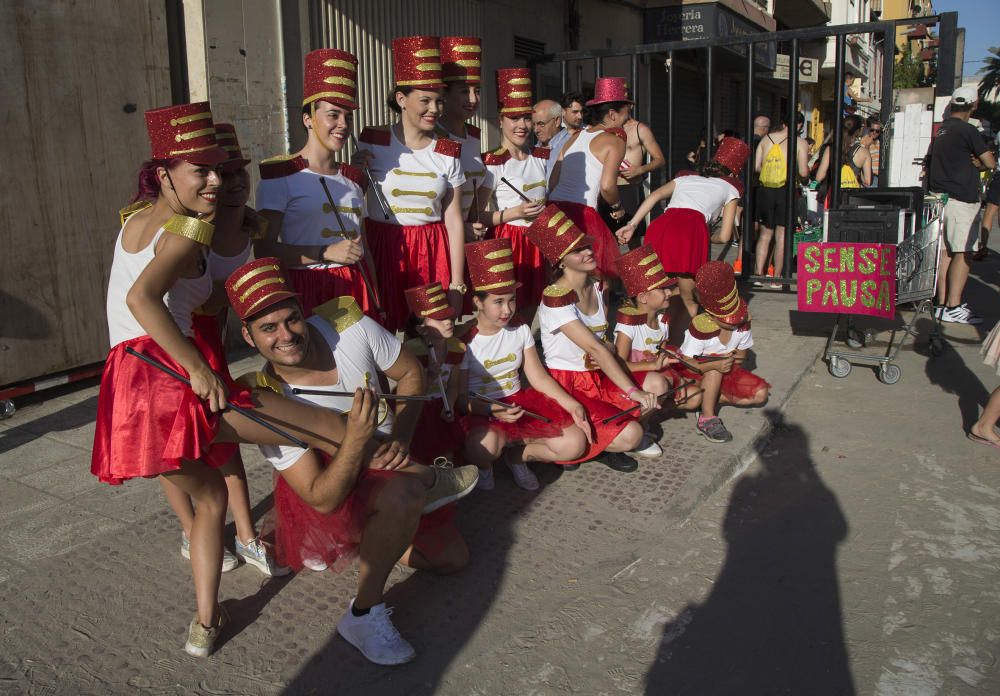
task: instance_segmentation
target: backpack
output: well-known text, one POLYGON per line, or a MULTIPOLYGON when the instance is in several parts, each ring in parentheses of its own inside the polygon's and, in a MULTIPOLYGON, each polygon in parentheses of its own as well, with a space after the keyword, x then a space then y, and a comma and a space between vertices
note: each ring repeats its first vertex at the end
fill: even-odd
POLYGON ((861 146, 860 143, 855 143, 848 157, 846 162, 842 164, 841 177, 841 183, 840 185, 842 189, 857 189, 861 188, 860 177, 862 173, 862 169, 854 164, 854 157, 861 146))
POLYGON ((780 142, 774 142, 768 151, 763 161, 759 176, 759 181, 762 186, 769 188, 780 188, 785 185, 787 178, 787 168, 784 155, 781 149, 781 145, 784 141, 784 139, 780 142))

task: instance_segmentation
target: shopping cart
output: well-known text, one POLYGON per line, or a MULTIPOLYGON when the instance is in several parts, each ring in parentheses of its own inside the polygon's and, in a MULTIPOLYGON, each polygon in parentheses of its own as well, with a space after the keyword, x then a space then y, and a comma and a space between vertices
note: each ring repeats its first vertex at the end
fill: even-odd
POLYGON ((918 318, 925 312, 931 316, 932 324, 929 340, 929 351, 935 357, 943 352, 940 319, 934 311, 933 299, 936 292, 941 224, 940 215, 945 201, 935 196, 926 196, 924 200, 919 224, 912 230, 904 230, 903 240, 897 246, 896 258, 897 266, 896 271, 897 285, 896 308, 901 320, 903 308, 909 308, 913 313, 903 327, 891 329, 887 347, 882 355, 840 351, 832 349, 842 320, 846 321, 846 344, 857 351, 873 339, 875 333, 870 330, 863 332, 853 325, 850 316, 839 316, 828 339, 824 356, 831 376, 842 378, 849 376, 853 364, 876 365, 878 379, 885 384, 893 384, 899 381, 902 371, 894 362, 908 336, 916 336, 914 326, 918 318))

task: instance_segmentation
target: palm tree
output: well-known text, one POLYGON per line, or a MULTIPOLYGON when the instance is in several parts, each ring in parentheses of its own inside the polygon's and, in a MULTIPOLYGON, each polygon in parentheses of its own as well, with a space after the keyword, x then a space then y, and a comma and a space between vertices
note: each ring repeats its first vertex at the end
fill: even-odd
POLYGON ((989 49, 989 54, 985 61, 985 66, 978 71, 978 75, 982 75, 979 86, 979 97, 980 101, 987 101, 990 95, 996 95, 1000 94, 1000 47, 993 47, 989 49))

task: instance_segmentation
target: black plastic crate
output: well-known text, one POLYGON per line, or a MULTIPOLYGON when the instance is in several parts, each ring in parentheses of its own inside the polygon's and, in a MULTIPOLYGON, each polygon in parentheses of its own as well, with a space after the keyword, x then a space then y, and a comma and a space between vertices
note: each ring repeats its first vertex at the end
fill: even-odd
POLYGON ((833 209, 827 212, 826 225, 826 242, 896 244, 903 239, 904 233, 900 207, 877 206, 875 207, 833 209))
POLYGON ((845 208, 874 207, 887 207, 902 208, 916 212, 922 210, 924 194, 923 189, 919 187, 888 187, 872 189, 841 189, 841 207, 845 208))

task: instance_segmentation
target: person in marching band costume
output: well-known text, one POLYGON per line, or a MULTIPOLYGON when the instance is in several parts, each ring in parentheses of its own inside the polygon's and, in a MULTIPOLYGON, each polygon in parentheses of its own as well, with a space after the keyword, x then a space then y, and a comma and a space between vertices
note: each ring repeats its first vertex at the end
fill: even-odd
POLYGON ((404 289, 436 281, 448 290, 450 304, 459 312, 465 291, 463 246, 465 241, 461 191, 465 180, 460 158, 462 148, 458 142, 436 136, 435 131, 443 111, 440 48, 437 36, 412 36, 393 40, 392 48, 395 84, 387 105, 400 116, 398 122, 390 126, 365 128, 360 137, 364 148, 356 154, 355 162, 368 169, 376 185, 368 192, 369 200, 366 226, 387 317, 385 326, 393 332, 405 327, 407 316, 404 289))
POLYGON ((519 282, 516 292, 516 305, 519 318, 529 326, 532 322, 548 279, 547 265, 539 248, 527 240, 526 231, 531 222, 544 208, 546 201, 546 166, 551 151, 542 147, 530 147, 532 104, 531 70, 525 68, 507 68, 496 71, 496 82, 499 122, 502 139, 500 148, 481 154, 487 173, 484 185, 487 199, 492 194, 496 204, 487 219, 495 237, 510 239, 515 276, 519 282))
POLYGON ((364 177, 361 171, 337 160, 352 133, 354 112, 357 108, 357 60, 351 53, 337 49, 319 49, 306 54, 302 120, 308 134, 306 145, 293 156, 272 158, 260 164, 261 179, 257 192, 257 206, 268 223, 267 234, 255 244, 256 257, 275 256, 280 258, 292 285, 301 294, 303 308, 308 317, 314 307, 336 296, 352 295, 368 316, 381 319, 374 300, 379 297, 378 280, 366 239, 364 177))
MULTIPOLYGON (((550 204, 533 222, 528 231, 528 238, 538 246, 553 266, 554 283, 545 289, 538 315, 545 363, 551 376, 587 410, 592 430, 591 442, 585 453, 569 464, 595 459, 618 471, 631 472, 638 468, 637 461, 623 453, 642 447, 643 429, 637 421, 639 413, 610 417, 639 403, 642 415, 657 408, 656 396, 638 387, 606 342, 607 320, 601 288, 592 277, 597 268, 591 237, 587 236, 557 206, 550 204)), ((655 456, 658 452, 639 450, 636 454, 655 456)))
POLYGON ((110 350, 101 380, 91 471, 102 481, 116 486, 131 478, 165 476, 196 503, 190 538, 190 553, 197 611, 189 625, 185 651, 201 658, 210 654, 228 617, 217 599, 223 555, 223 535, 228 495, 220 468, 231 460, 239 442, 286 445, 288 440, 240 412, 227 408, 227 403, 254 410, 263 418, 282 423, 290 434, 327 453, 336 464, 313 481, 318 500, 323 498, 327 486, 342 469, 356 469, 373 458, 367 449, 368 434, 366 424, 265 393, 253 392, 232 382, 225 364, 192 330, 192 313, 212 295, 212 279, 206 262, 214 227, 200 218, 214 214, 221 184, 216 168, 229 158, 218 145, 208 102, 157 108, 145 113, 153 154, 139 172, 139 190, 154 202, 126 219, 116 241, 107 298, 110 350), (188 385, 145 361, 156 361, 187 379, 188 385))
POLYGON ((515 280, 510 239, 492 239, 466 245, 466 254, 476 312, 475 325, 466 337, 467 348, 459 373, 458 404, 459 424, 465 435, 465 461, 477 465, 480 470, 478 487, 487 491, 494 487, 493 462, 504 458, 518 486, 527 490, 537 490, 540 482, 526 464, 531 461, 554 462, 575 460, 583 454, 590 441, 590 427, 584 407, 564 390, 547 372, 538 355, 529 324, 511 325, 516 306, 515 295, 519 282, 515 280), (476 394, 488 397, 493 403, 477 399, 476 394), (522 369, 528 385, 522 384, 522 369))

